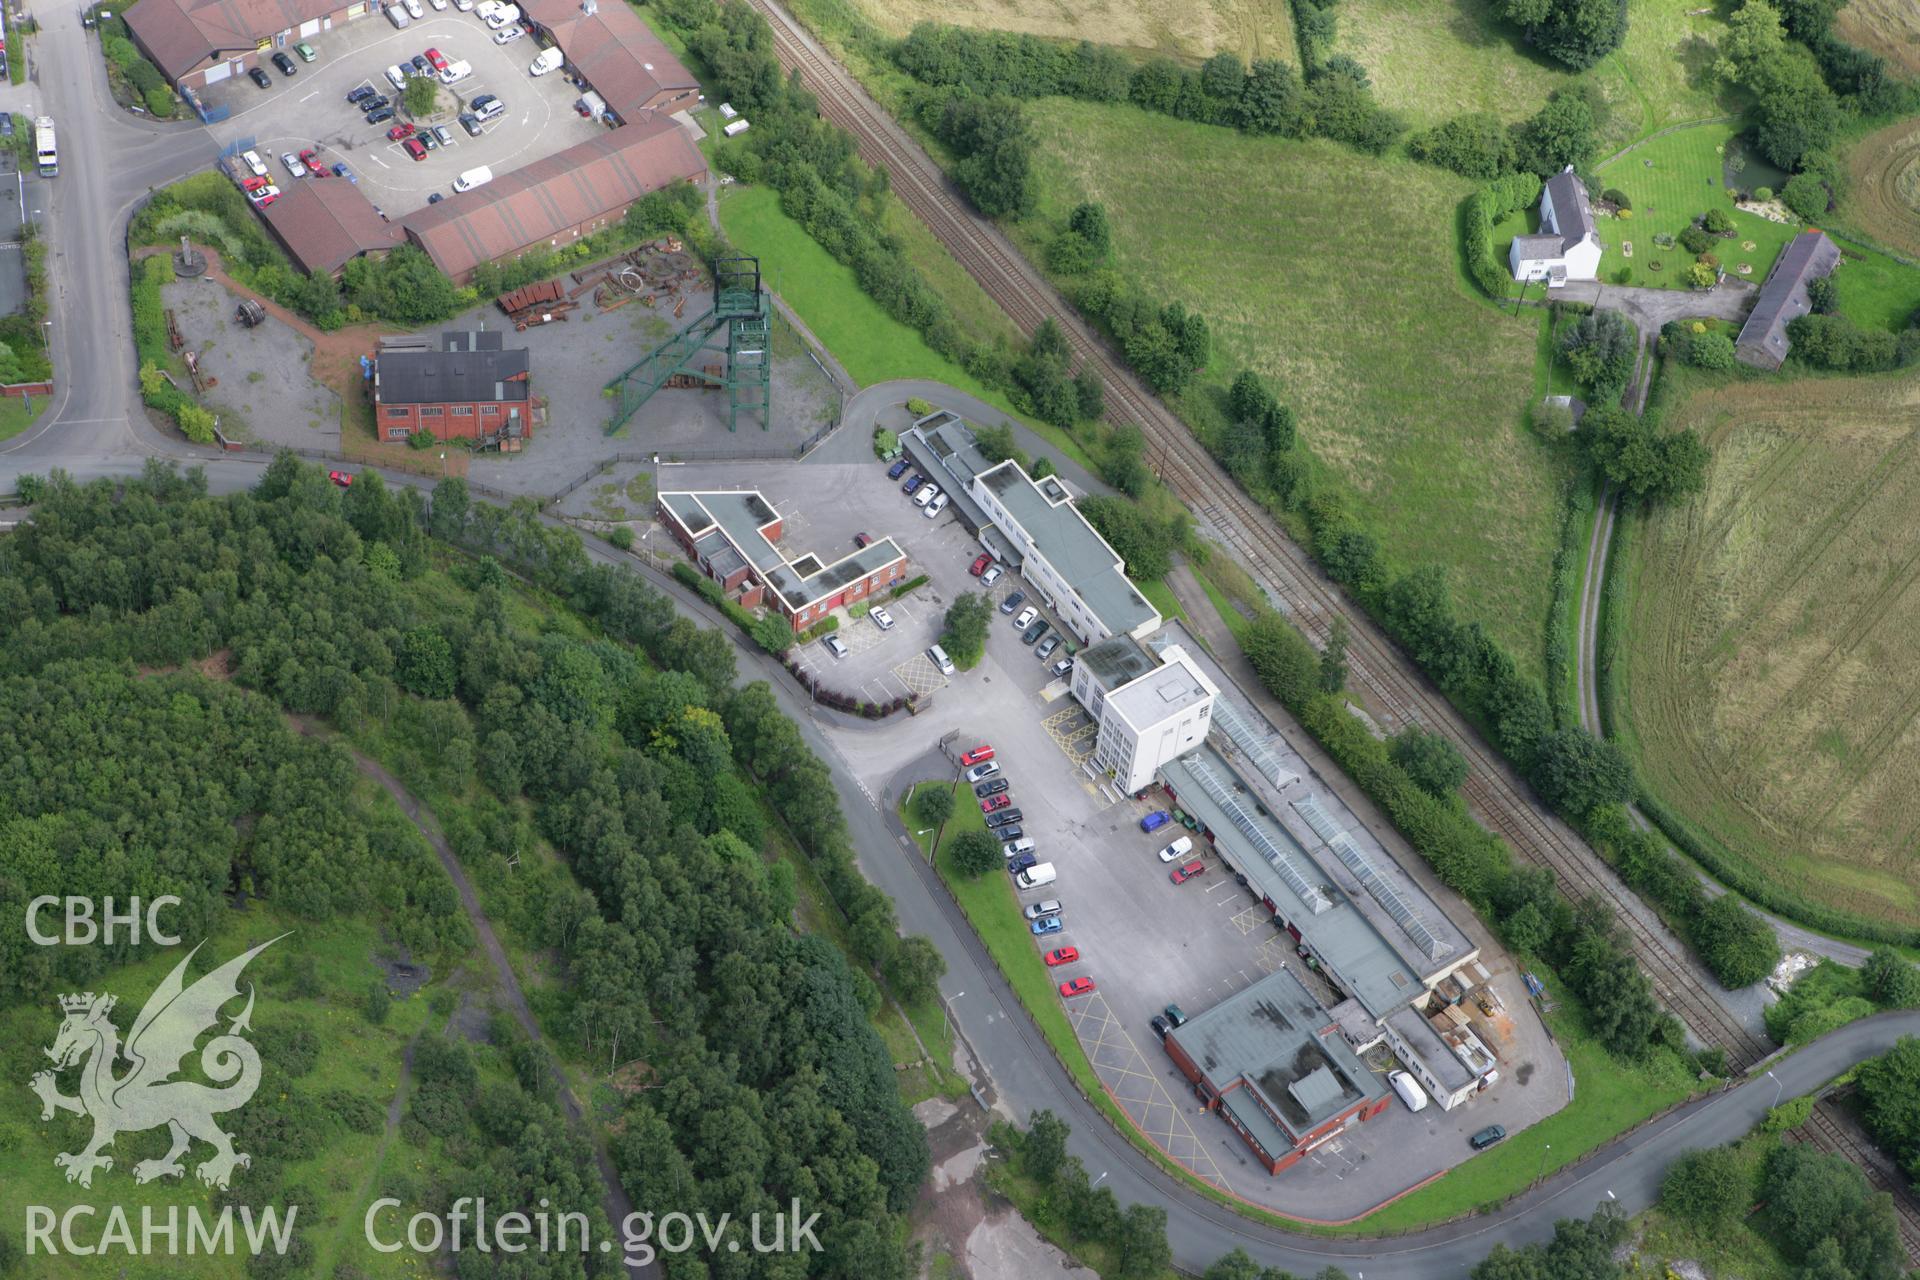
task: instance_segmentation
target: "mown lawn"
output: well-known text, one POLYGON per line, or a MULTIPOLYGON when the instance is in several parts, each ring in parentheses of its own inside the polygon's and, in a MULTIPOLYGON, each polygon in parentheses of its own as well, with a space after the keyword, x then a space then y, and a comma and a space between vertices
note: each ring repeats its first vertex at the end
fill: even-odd
MULTIPOLYGON (((1368 70, 1381 104, 1403 113, 1416 129, 1469 111, 1486 111, 1512 123, 1536 113, 1552 92, 1576 82, 1577 75, 1528 46, 1520 30, 1494 16, 1488 0, 1345 0, 1337 9, 1339 51, 1354 57, 1368 70)), ((1631 0, 1628 34, 1622 46, 1588 73, 1607 98, 1612 113, 1602 135, 1614 147, 1673 123, 1730 112, 1707 74, 1713 47, 1725 26, 1721 19, 1691 0, 1631 0)))
POLYGON ((48 404, 48 397, 35 397, 30 409, 24 399, 11 397, 0 397, 0 442, 21 433, 44 412, 48 404))
POLYGON ((1255 138, 1138 111, 1052 99, 1035 107, 1046 122, 1035 164, 1040 208, 1015 231, 1032 257, 1076 201, 1099 199, 1111 215, 1118 265, 1158 295, 1196 308, 1211 324, 1216 354, 1203 388, 1182 401, 1210 399, 1243 367, 1257 368, 1298 415, 1300 438, 1316 459, 1324 483, 1345 493, 1400 567, 1435 560, 1447 566, 1464 615, 1483 622, 1527 669, 1537 672, 1554 538, 1556 465, 1523 424, 1533 391, 1538 317, 1514 317, 1468 295, 1457 276, 1456 210, 1470 186, 1464 179, 1410 161, 1368 159, 1333 143, 1255 138))

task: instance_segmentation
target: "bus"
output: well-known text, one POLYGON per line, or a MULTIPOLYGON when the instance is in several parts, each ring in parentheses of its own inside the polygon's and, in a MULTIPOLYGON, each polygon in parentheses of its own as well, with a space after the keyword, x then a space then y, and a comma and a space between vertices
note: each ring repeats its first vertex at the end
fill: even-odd
POLYGON ((35 140, 38 163, 38 171, 42 177, 52 177, 58 174, 58 163, 54 122, 50 117, 42 116, 35 120, 35 140))

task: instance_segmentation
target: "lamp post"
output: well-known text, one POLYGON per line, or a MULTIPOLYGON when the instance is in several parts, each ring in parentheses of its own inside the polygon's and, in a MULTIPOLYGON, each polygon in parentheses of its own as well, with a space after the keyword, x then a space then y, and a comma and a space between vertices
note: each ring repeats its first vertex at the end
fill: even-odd
POLYGON ((1547 1157, 1551 1150, 1551 1143, 1544 1144, 1541 1159, 1533 1185, 1537 1186, 1544 1176, 1544 1167, 1547 1157))
POLYGON ((1781 1095, 1783 1091, 1783 1082, 1779 1081, 1772 1070, 1768 1070, 1765 1074, 1767 1078, 1772 1079, 1776 1085, 1776 1096, 1773 1104, 1776 1108, 1779 1104, 1781 1095))

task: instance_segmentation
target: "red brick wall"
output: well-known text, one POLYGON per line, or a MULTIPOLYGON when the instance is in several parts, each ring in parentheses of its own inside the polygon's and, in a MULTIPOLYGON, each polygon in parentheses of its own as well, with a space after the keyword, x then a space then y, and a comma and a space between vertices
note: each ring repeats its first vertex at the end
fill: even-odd
POLYGON ((376 421, 380 440, 404 439, 406 435, 393 435, 396 430, 406 433, 429 428, 437 439, 472 438, 501 429, 508 420, 511 410, 519 410, 524 438, 531 438, 529 407, 526 402, 451 402, 434 405, 398 405, 376 404, 376 421))

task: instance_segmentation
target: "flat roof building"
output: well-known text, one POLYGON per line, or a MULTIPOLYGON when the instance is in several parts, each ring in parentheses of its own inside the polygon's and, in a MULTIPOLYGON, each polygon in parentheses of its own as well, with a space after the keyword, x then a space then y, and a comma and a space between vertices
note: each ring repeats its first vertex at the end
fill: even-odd
POLYGON ((1106 638, 1076 657, 1071 689, 1099 725, 1092 760, 1121 790, 1132 795, 1148 787, 1164 764, 1202 744, 1212 726, 1212 709, 1219 689, 1176 645, 1155 659, 1128 635, 1106 638))
POLYGON ((765 605, 785 617, 797 633, 827 616, 833 609, 866 599, 905 576, 906 558, 892 538, 882 538, 828 563, 811 552, 790 559, 779 543, 785 522, 773 505, 757 490, 732 491, 674 491, 661 493, 656 504, 665 526, 705 574, 746 609, 765 605))
POLYGON ((1191 1018, 1168 1033, 1164 1041, 1169 1056, 1198 1091, 1206 1108, 1220 1113, 1242 1137, 1269 1172, 1277 1173, 1344 1129, 1378 1114, 1388 1105, 1388 1091, 1378 1077, 1366 1068, 1324 1010, 1293 974, 1282 968, 1191 1018))

